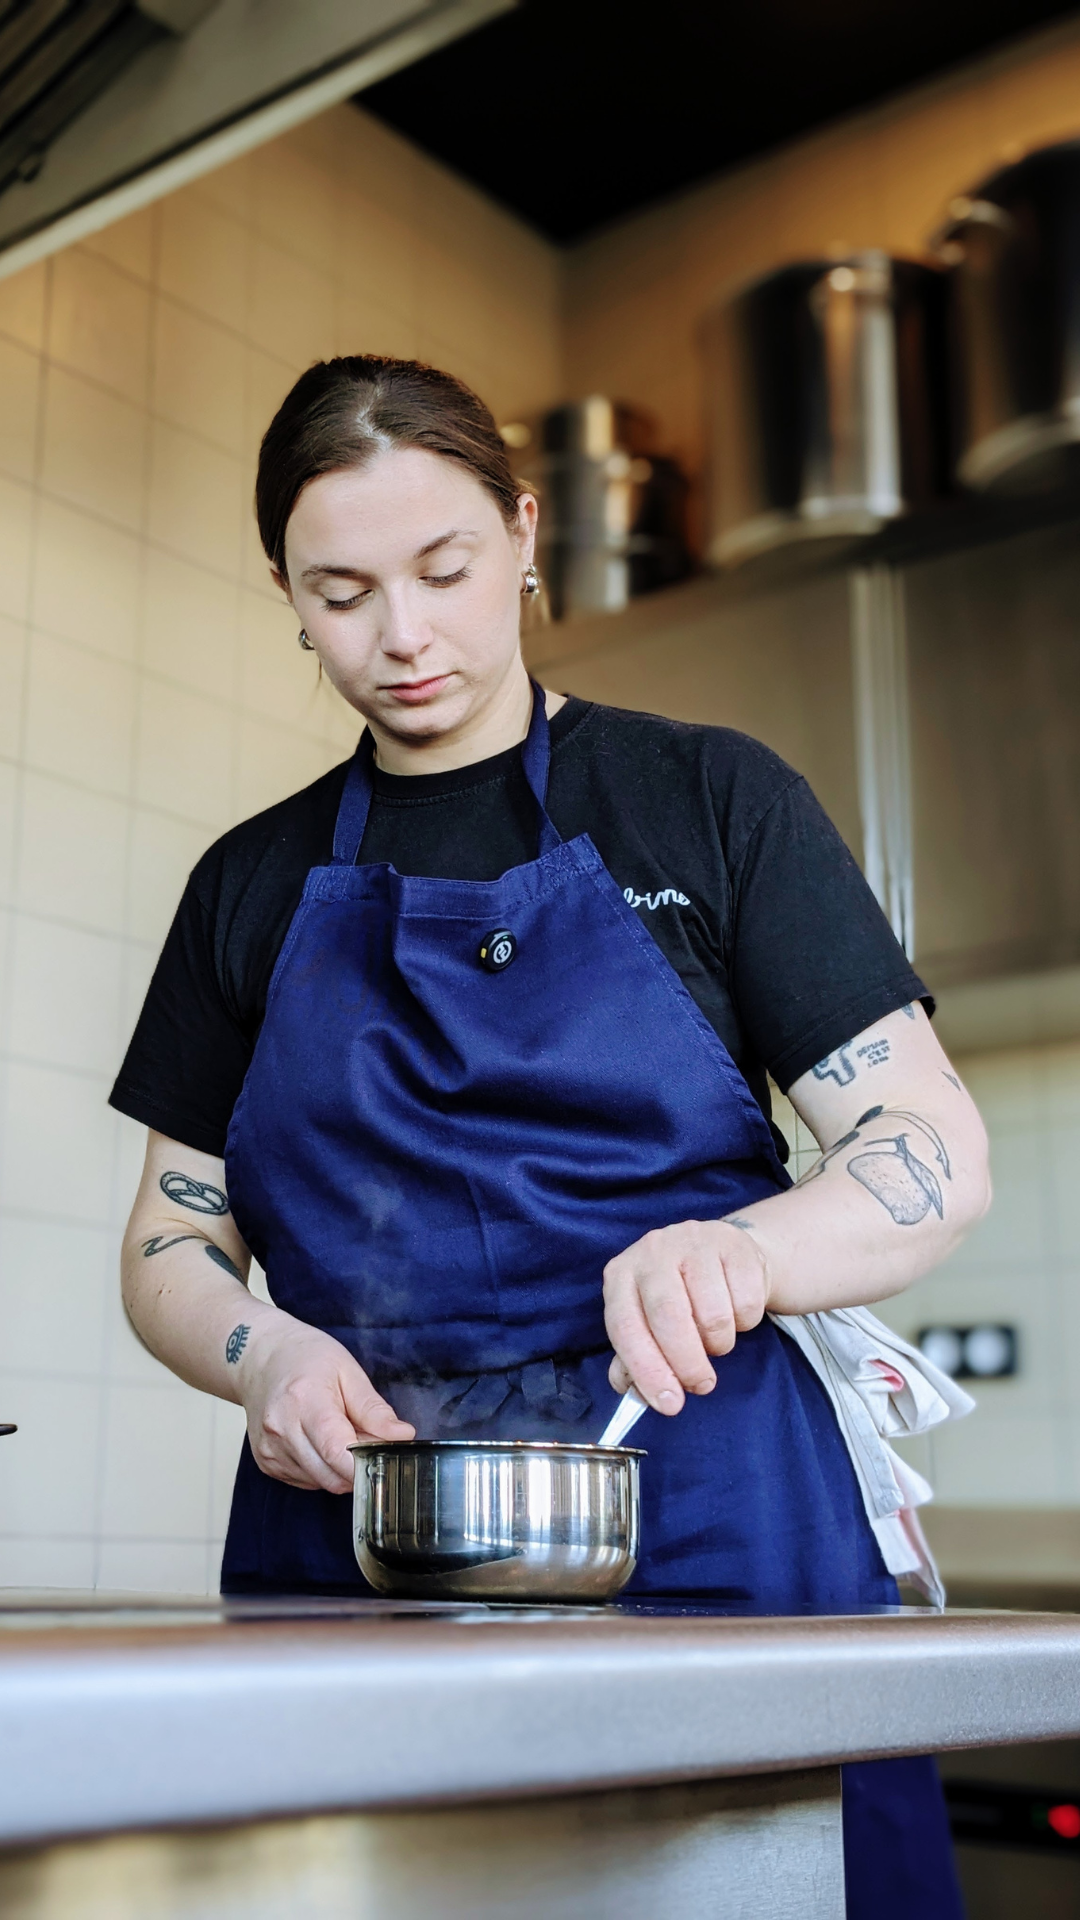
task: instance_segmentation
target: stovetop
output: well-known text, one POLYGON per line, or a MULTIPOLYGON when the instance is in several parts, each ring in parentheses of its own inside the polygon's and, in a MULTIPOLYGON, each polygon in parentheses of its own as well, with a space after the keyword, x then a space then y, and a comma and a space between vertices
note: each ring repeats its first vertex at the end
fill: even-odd
MULTIPOLYGON (((469 1600, 414 1600, 342 1595, 204 1596, 93 1590, 0 1588, 0 1631, 102 1628, 218 1627, 234 1623, 333 1620, 437 1619, 464 1622, 609 1620, 620 1617, 745 1618, 750 1610, 737 1605, 677 1597, 629 1596, 604 1605, 537 1605, 469 1600)), ((888 1615, 926 1612, 925 1608, 885 1607, 863 1610, 888 1615)))

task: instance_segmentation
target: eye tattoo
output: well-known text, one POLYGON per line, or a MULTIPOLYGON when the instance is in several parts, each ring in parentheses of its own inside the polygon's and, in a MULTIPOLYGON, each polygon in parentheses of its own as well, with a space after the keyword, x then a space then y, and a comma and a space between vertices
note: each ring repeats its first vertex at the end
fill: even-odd
POLYGON ((246 1345, 250 1331, 250 1325, 242 1323, 232 1330, 226 1342, 225 1353, 227 1364, 233 1365, 238 1363, 246 1345))
POLYGON ((229 1204, 225 1193, 210 1183, 200 1181, 179 1171, 167 1171, 160 1177, 160 1188, 172 1201, 194 1212, 221 1216, 229 1211, 229 1204))

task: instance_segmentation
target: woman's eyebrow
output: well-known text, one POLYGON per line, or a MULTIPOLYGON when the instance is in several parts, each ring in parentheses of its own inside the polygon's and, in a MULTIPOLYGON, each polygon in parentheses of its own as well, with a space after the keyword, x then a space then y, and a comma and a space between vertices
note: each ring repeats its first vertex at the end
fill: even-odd
POLYGON ((420 559, 428 556, 443 546, 462 538, 470 538, 474 539, 478 536, 470 530, 452 529, 423 546, 417 551, 415 558, 420 559))
POLYGON ((364 578, 363 570, 356 568, 326 563, 320 563, 303 570, 299 578, 306 580, 324 576, 351 579, 364 578))

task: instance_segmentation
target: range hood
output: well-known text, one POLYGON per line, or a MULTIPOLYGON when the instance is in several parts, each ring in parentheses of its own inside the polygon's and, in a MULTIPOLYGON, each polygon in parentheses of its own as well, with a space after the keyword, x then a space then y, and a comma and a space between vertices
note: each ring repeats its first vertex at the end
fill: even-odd
POLYGON ((513 0, 282 0, 0 0, 0 276, 8 275, 313 116, 512 6, 513 0))

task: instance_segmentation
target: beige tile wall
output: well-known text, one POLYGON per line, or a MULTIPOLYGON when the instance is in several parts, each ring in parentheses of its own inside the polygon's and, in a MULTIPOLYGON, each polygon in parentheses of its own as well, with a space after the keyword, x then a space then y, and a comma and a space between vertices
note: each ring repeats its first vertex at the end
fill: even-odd
POLYGON ((573 249, 567 260, 566 359, 569 390, 611 392, 655 409, 670 445, 696 474, 701 466, 702 411, 698 332, 702 315, 726 287, 794 259, 834 248, 877 246, 903 254, 921 254, 952 197, 1028 147, 1077 134, 1080 129, 1080 25, 1072 22, 797 143, 611 228, 573 249))
POLYGON ((295 646, 295 623, 272 590, 249 511, 258 438, 297 372, 319 355, 360 350, 424 356, 474 382, 500 414, 521 414, 558 398, 561 384, 557 257, 551 248, 377 124, 346 106, 0 287, 0 1416, 21 1426, 0 1452, 0 1582, 202 1590, 215 1583, 241 1415, 175 1382, 136 1343, 118 1307, 117 1244, 141 1162, 142 1130, 110 1113, 104 1101, 188 868, 221 830, 314 778, 350 750, 358 726, 295 646))

